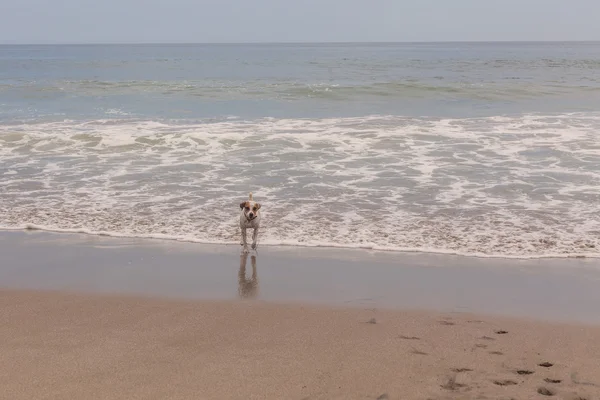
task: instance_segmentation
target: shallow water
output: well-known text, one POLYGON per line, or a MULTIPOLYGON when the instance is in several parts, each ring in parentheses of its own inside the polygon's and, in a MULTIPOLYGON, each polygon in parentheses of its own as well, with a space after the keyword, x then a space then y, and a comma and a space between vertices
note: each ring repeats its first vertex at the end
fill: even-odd
POLYGON ((262 244, 356 247, 507 257, 600 256, 600 107, 600 43, 586 43, 460 44, 38 46, 0 46, 0 225, 5 228, 36 228, 129 236, 159 237, 211 243, 239 242, 238 205, 251 190, 263 207, 262 244))

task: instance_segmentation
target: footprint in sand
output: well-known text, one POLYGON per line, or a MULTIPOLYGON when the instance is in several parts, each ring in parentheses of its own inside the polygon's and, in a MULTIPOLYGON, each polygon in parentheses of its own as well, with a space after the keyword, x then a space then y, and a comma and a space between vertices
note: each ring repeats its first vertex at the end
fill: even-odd
POLYGON ((534 373, 534 371, 526 370, 518 370, 515 372, 519 375, 530 375, 534 373))
POLYGON ((558 379, 545 378, 544 381, 548 383, 557 384, 562 382, 562 380, 558 379))
POLYGON ((540 387, 539 389, 538 387, 537 393, 538 393, 544 396, 553 396, 557 393, 555 391, 544 387, 540 387))
POLYGON ((451 326, 455 325, 455 323, 450 321, 442 320, 437 322, 439 323, 439 324, 447 326, 451 326))
POLYGON ((428 355, 428 353, 418 350, 414 348, 413 347, 411 352, 412 354, 421 355, 428 355))
POLYGON ((399 338, 406 340, 420 340, 420 338, 415 336, 408 336, 400 335, 399 338))
POLYGON ((517 385, 517 382, 516 382, 512 380, 494 380, 493 383, 500 386, 506 386, 517 385))
POLYGON ((474 369, 466 368, 454 368, 450 371, 456 372, 455 373, 472 372, 473 370, 474 369))
POLYGON ((447 382, 445 384, 441 385, 442 388, 451 391, 455 391, 459 389, 467 387, 467 385, 459 383, 456 382, 456 377, 449 377, 447 382))

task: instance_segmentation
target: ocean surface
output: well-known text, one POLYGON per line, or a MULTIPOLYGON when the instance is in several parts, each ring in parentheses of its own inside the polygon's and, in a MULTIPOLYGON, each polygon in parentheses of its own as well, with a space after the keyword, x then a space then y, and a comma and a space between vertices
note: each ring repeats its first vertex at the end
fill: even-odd
POLYGON ((28 228, 96 234, 166 238, 211 243, 239 243, 239 205, 251 190, 262 205, 263 221, 260 245, 328 246, 518 258, 600 256, 600 43, 430 43, 426 44, 341 44, 0 46, 0 227, 7 230, 28 228))

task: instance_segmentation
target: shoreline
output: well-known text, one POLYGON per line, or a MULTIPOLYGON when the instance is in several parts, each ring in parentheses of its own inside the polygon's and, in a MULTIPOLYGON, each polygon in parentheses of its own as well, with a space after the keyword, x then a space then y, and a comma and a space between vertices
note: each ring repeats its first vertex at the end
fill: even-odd
MULTIPOLYGON (((397 248, 379 247, 372 245, 354 246, 332 243, 315 244, 307 243, 285 243, 274 243, 260 244, 260 246, 273 247, 293 247, 312 249, 351 250, 357 250, 387 253, 434 255, 484 259, 513 260, 546 260, 583 259, 600 260, 600 254, 586 253, 578 253, 566 254, 552 253, 540 255, 487 254, 483 253, 466 253, 458 251, 433 249, 425 250, 417 248, 397 248)), ((84 229, 60 229, 49 228, 27 223, 24 227, 18 228, 0 226, 0 232, 38 232, 52 234, 77 235, 86 235, 131 240, 154 240, 201 245, 234 246, 238 242, 215 242, 195 240, 194 239, 160 234, 142 235, 132 235, 101 231, 92 231, 84 229)))
POLYGON ((600 323, 600 316, 595 305, 600 304, 600 293, 596 289, 600 279, 600 261, 593 259, 548 259, 528 260, 482 259, 434 254, 380 252, 363 250, 266 246, 259 248, 253 271, 251 255, 246 258, 240 257, 240 245, 207 245, 150 239, 128 239, 72 234, 2 231, 0 235, 0 251, 5 262, 0 266, 0 286, 7 289, 51 290, 182 299, 227 301, 244 299, 262 302, 389 309, 416 309, 443 312, 462 312, 583 323, 600 323))

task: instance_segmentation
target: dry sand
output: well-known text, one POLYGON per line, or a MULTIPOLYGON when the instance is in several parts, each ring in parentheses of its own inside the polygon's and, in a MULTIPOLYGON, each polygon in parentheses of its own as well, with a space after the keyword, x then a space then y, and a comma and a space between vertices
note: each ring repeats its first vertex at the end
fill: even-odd
POLYGON ((3 399, 396 399, 600 399, 600 327, 552 323, 471 315, 348 308, 307 307, 243 301, 232 302, 181 301, 158 299, 54 292, 2 290, 0 296, 0 394, 3 399))

